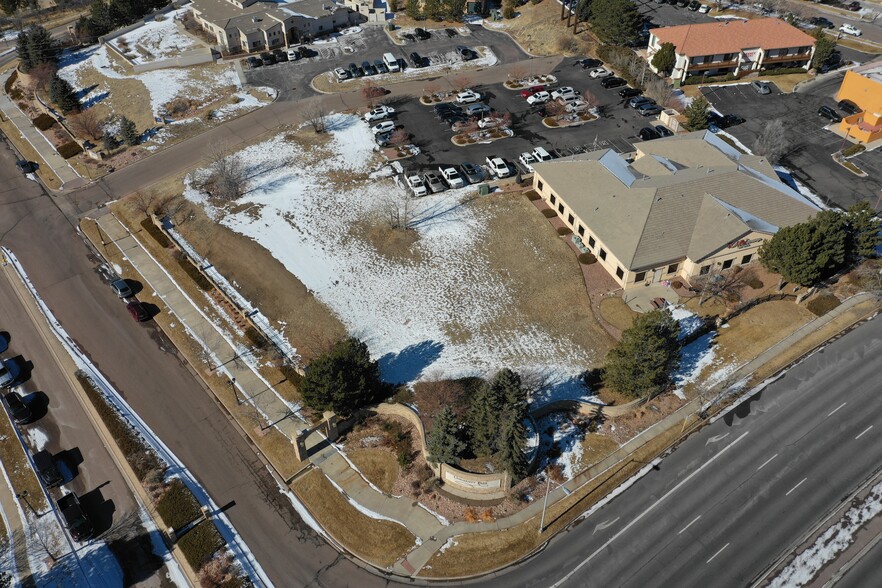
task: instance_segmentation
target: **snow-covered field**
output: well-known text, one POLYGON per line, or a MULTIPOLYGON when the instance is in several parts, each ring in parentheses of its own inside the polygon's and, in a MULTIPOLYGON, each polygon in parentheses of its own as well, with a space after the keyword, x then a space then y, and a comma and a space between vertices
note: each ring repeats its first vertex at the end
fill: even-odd
POLYGON ((473 196, 470 189, 452 190, 416 200, 407 198, 407 191, 393 179, 376 173, 371 180, 367 176, 379 166, 369 127, 353 115, 332 115, 329 120, 329 143, 323 147, 304 148, 281 135, 238 152, 253 182, 233 213, 214 209, 199 190, 189 187, 184 194, 191 200, 203 203, 209 213, 226 226, 259 242, 341 319, 351 333, 366 341, 386 380, 408 382, 426 375, 452 377, 491 374, 502 367, 542 373, 548 383, 572 387, 573 378, 591 362, 590 351, 552 335, 540 325, 525 321, 510 330, 497 329, 494 323, 515 313, 514 296, 504 278, 505 268, 494 268, 480 248, 486 218, 466 201, 473 196), (411 225, 418 233, 417 257, 403 260, 384 257, 354 229, 363 222, 385 223, 391 208, 400 209, 408 201, 411 225))
POLYGON ((177 57, 183 52, 202 47, 201 43, 178 29, 175 20, 181 18, 184 13, 190 11, 188 7, 166 13, 162 20, 152 20, 137 29, 113 39, 109 42, 122 54, 136 64, 145 64, 177 57))

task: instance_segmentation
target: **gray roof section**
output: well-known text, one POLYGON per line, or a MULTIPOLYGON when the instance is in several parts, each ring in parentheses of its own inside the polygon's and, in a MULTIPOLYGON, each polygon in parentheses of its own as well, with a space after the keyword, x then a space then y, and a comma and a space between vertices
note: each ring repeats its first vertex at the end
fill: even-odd
POLYGON ((781 182, 763 157, 745 156, 710 133, 699 132, 641 143, 634 163, 630 165, 619 155, 607 150, 534 164, 536 171, 550 188, 559 196, 629 269, 648 268, 685 257, 697 261, 713 253, 730 242, 752 231, 774 233, 778 228, 805 221, 817 212, 817 207, 781 182))
POLYGON ((308 18, 319 18, 333 13, 338 10, 347 10, 332 0, 301 0, 287 3, 268 1, 259 1, 243 9, 225 0, 193 0, 191 5, 207 20, 220 27, 226 29, 236 28, 245 33, 271 28, 279 22, 284 22, 295 17, 308 18), (260 19, 256 23, 253 19, 260 19))

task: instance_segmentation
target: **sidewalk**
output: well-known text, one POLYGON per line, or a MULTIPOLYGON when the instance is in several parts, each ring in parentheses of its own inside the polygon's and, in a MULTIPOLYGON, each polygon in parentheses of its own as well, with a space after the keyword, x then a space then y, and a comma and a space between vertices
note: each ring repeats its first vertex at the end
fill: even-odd
POLYGON ((88 183, 64 158, 60 156, 55 148, 44 135, 33 126, 32 122, 9 98, 4 92, 0 92, 0 109, 3 113, 15 126, 24 138, 38 153, 43 160, 52 170, 62 183, 61 190, 78 188, 88 183))

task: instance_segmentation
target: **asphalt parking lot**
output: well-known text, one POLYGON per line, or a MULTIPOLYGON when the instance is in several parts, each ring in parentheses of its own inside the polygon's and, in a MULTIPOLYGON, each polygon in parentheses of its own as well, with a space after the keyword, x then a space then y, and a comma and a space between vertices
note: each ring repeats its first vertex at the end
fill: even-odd
MULTIPOLYGON (((642 16, 651 18, 652 22, 660 26, 670 26, 711 22, 717 21, 708 15, 667 4, 661 4, 653 0, 633 0, 642 16)), ((711 4, 710 0, 706 0, 702 3, 711 4)))
POLYGON ((393 43, 381 27, 364 25, 360 33, 338 37, 336 42, 308 45, 316 53, 311 57, 291 62, 283 62, 250 70, 242 63, 248 84, 273 87, 280 91, 280 100, 298 100, 317 94, 308 84, 315 76, 332 70, 336 67, 345 67, 352 62, 359 64, 365 60, 373 61, 381 58, 388 51, 397 57, 406 59, 414 50, 425 56, 453 51, 458 44, 470 47, 486 46, 492 49, 500 63, 522 60, 528 57, 507 35, 485 29, 479 26, 465 25, 459 27, 465 34, 449 37, 441 31, 433 31, 431 38, 421 41, 410 42, 400 45, 393 43))
POLYGON ((401 162, 408 171, 433 169, 441 165, 458 164, 465 160, 482 165, 488 155, 500 156, 510 163, 515 163, 520 154, 540 146, 553 153, 568 155, 575 151, 609 148, 619 152, 632 152, 634 143, 641 142, 636 133, 644 126, 660 124, 655 117, 642 117, 634 110, 626 107, 617 92, 622 88, 605 89, 571 58, 565 60, 552 72, 558 79, 558 86, 571 86, 581 92, 590 91, 601 102, 601 117, 578 127, 551 129, 541 125, 542 116, 530 107, 518 91, 508 90, 500 84, 489 86, 475 85, 474 89, 486 96, 484 102, 500 113, 511 113, 514 136, 487 144, 477 144, 459 147, 450 142, 454 134, 448 125, 436 118, 432 107, 420 104, 417 99, 400 98, 390 103, 396 110, 396 122, 407 130, 423 153, 401 162))
POLYGON ((746 84, 703 88, 703 92, 714 107, 723 114, 739 114, 748 120, 744 123, 726 130, 750 149, 767 123, 777 119, 783 122, 792 149, 779 162, 790 170, 796 179, 810 188, 827 202, 845 208, 858 201, 867 200, 875 204, 882 189, 882 159, 878 152, 863 153, 853 161, 870 175, 866 178, 860 178, 833 161, 830 155, 843 146, 843 139, 826 129, 828 121, 816 115, 821 104, 836 108, 836 102, 831 93, 831 88, 838 88, 838 78, 834 77, 812 92, 783 94, 775 89, 770 95, 759 95, 746 84))

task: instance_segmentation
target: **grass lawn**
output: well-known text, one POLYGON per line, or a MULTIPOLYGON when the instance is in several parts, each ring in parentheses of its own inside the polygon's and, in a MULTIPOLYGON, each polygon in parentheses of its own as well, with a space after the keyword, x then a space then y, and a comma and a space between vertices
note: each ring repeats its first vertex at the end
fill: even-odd
POLYGON ((518 17, 514 20, 489 23, 488 28, 502 30, 512 35, 520 45, 533 55, 545 56, 552 55, 575 55, 594 54, 595 42, 588 32, 585 32, 586 26, 580 24, 580 33, 573 37, 572 28, 567 28, 565 22, 561 21, 561 5, 556 2, 545 1, 538 4, 525 4, 517 7, 518 17))
POLYGON ((352 451, 348 451, 347 455, 365 477, 382 491, 391 494, 392 489, 399 474, 399 468, 395 454, 383 449, 359 449, 352 451))
POLYGON ((624 301, 620 296, 615 297, 608 297, 601 300, 600 305, 600 312, 605 320, 617 328, 623 331, 630 327, 634 319, 639 314, 632 310, 624 301))
MULTIPOLYGON (((12 489, 16 494, 27 490, 29 503, 39 512, 44 512, 48 506, 43 490, 17 437, 5 409, 0 417, 0 467, 3 467, 12 485, 12 489)), ((28 507, 22 502, 21 508, 26 512, 28 507)))
POLYGON ((36 163, 38 167, 36 173, 45 184, 51 189, 57 189, 61 187, 61 182, 52 170, 33 147, 22 135, 14 124, 4 116, 2 122, 0 122, 0 131, 13 143, 24 159, 36 163))
POLYGON ((752 359, 785 337, 804 324, 814 319, 814 315, 803 306, 788 300, 761 303, 731 320, 729 328, 719 330, 716 340, 718 347, 718 356, 739 366, 752 359))
POLYGON ((352 506, 328 480, 320 470, 313 470, 296 481, 291 486, 310 511, 331 536, 348 550, 360 557, 383 568, 389 568, 406 554, 415 544, 415 537, 402 525, 390 521, 374 519, 362 513, 352 506))

